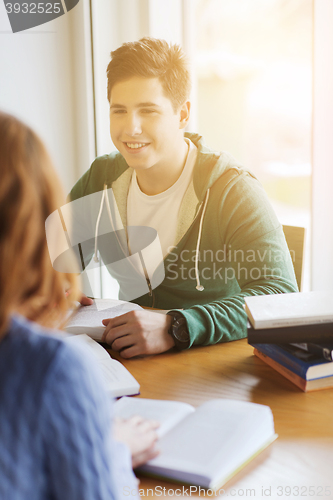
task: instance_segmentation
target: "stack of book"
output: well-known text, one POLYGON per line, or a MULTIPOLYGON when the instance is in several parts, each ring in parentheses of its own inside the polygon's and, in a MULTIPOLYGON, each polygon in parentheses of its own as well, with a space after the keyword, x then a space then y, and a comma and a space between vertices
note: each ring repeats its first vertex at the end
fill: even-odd
POLYGON ((254 348, 254 354, 263 361, 304 391, 308 391, 333 387, 333 291, 326 292, 309 292, 288 294, 253 296, 245 298, 245 309, 249 318, 248 331, 248 341, 254 348))

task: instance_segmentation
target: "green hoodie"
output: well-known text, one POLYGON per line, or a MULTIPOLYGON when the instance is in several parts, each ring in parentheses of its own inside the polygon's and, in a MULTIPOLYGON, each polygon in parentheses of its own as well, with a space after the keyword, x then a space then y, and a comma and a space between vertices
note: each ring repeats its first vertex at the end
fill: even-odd
MULTIPOLYGON (((243 307, 245 296, 264 294, 296 292, 297 286, 292 263, 281 225, 277 219, 262 187, 256 178, 225 152, 219 153, 211 151, 205 144, 201 136, 187 133, 186 135, 198 148, 197 160, 194 167, 193 178, 185 194, 180 208, 175 246, 164 260, 165 278, 156 288, 134 301, 140 305, 163 309, 180 310, 187 321, 191 341, 190 345, 205 345, 234 340, 246 337, 246 314, 243 307)), ((102 191, 104 185, 112 189, 124 228, 127 227, 126 213, 128 189, 133 169, 129 167, 119 152, 96 158, 89 170, 76 183, 70 194, 70 199, 75 200, 87 195, 102 191)), ((85 264, 93 257, 92 244, 89 251, 85 252, 85 264)), ((81 224, 86 222, 83 214, 81 224)))

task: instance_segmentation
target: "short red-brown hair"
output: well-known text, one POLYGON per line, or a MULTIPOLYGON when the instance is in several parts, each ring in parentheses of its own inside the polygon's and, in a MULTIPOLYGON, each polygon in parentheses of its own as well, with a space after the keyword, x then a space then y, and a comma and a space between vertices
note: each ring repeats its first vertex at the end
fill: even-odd
POLYGON ((69 305, 69 301, 77 296, 75 276, 61 274, 52 268, 46 241, 45 228, 45 220, 50 214, 64 203, 62 188, 43 144, 37 136, 30 128, 14 117, 0 112, 0 274, 0 337, 6 332, 11 313, 18 312, 30 319, 46 326, 55 326, 63 316, 69 305), (67 299, 64 292, 65 282, 73 291, 67 299))
POLYGON ((146 37, 137 41, 125 43, 115 50, 111 52, 111 60, 107 68, 107 97, 110 102, 111 90, 116 83, 127 80, 133 77, 154 78, 159 78, 165 93, 172 103, 174 111, 177 111, 180 106, 189 98, 191 87, 191 81, 187 58, 179 45, 175 44, 169 44, 164 40, 146 37))

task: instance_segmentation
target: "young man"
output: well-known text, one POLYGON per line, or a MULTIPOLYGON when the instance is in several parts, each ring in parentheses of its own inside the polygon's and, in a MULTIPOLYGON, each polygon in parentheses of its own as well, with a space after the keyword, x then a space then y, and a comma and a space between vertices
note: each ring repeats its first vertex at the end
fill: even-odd
POLYGON ((113 263, 126 257, 130 267, 136 267, 147 281, 145 291, 137 293, 134 301, 143 306, 172 310, 167 316, 145 310, 128 313, 113 319, 106 319, 104 340, 125 357, 164 352, 174 346, 183 350, 193 345, 207 345, 246 337, 246 315, 243 308, 244 296, 259 294, 295 292, 297 288, 292 264, 281 227, 259 182, 228 154, 211 151, 198 134, 184 133, 190 114, 190 78, 185 58, 181 49, 162 40, 144 38, 139 41, 126 43, 112 53, 107 72, 111 138, 119 152, 97 158, 71 191, 71 200, 78 200, 85 196, 101 199, 100 210, 80 211, 82 227, 86 224, 89 234, 96 234, 85 247, 83 258, 85 266, 96 252, 97 244, 104 263, 120 282, 121 298, 126 298, 126 278, 113 263), (99 231, 99 224, 108 211, 116 238, 107 243, 104 238, 106 230, 99 231), (155 233, 144 233, 147 226, 156 230, 161 246, 161 252, 152 243, 155 233), (116 247, 117 258, 108 256, 109 247, 116 247), (110 192, 115 201, 110 210, 110 192), (139 226, 143 231, 134 231, 139 226))

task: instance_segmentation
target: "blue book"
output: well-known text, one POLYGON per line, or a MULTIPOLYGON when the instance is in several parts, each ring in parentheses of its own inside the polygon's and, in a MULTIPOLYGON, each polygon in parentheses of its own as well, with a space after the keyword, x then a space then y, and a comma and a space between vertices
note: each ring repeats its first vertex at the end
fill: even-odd
POLYGON ((280 364, 306 380, 312 380, 320 378, 332 376, 333 374, 333 362, 325 360, 318 354, 307 352, 297 347, 289 345, 269 344, 251 344, 252 346, 280 364))

